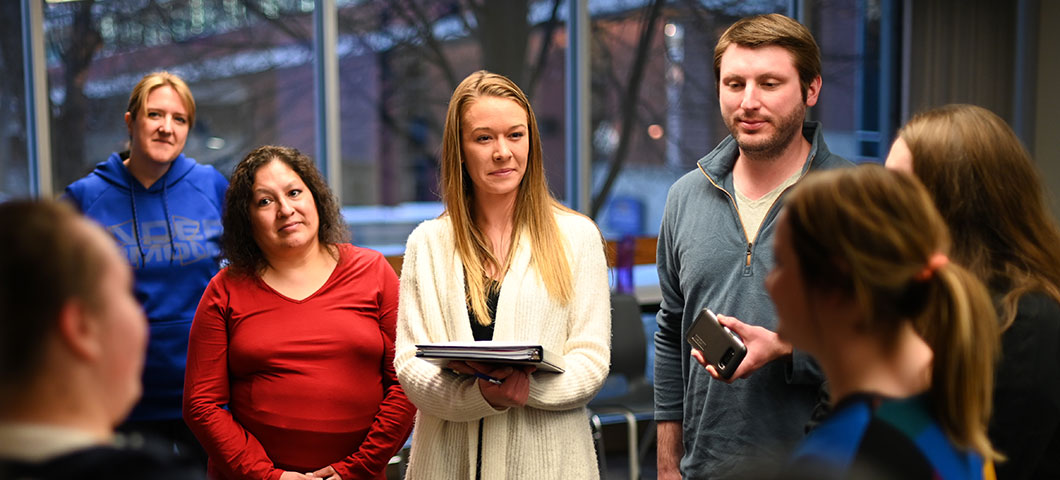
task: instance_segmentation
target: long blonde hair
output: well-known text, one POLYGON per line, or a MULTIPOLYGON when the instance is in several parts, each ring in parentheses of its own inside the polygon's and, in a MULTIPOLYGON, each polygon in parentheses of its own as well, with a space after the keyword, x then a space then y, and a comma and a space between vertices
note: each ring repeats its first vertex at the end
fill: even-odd
POLYGON ((548 188, 543 166, 541 141, 535 115, 525 94, 509 78, 482 70, 471 74, 458 85, 451 98, 447 111, 442 143, 441 188, 445 211, 453 225, 456 248, 464 266, 467 289, 466 300, 479 323, 489 326, 491 317, 487 303, 486 280, 487 265, 491 264, 500 275, 501 280, 509 268, 520 235, 526 234, 530 243, 531 263, 552 297, 564 304, 568 303, 572 295, 572 278, 565 245, 554 217, 555 210, 573 212, 555 200, 548 188), (511 240, 512 250, 503 262, 494 256, 487 240, 474 221, 472 204, 474 195, 473 185, 464 166, 461 140, 463 119, 469 106, 480 97, 496 97, 510 99, 520 105, 526 112, 529 130, 530 149, 524 175, 519 186, 515 207, 511 240))
POLYGON ((980 277, 1000 298, 1002 326, 1006 329, 1016 317, 1019 297, 1033 291, 1042 291, 1060 303, 1060 229, 1047 211, 1041 179, 1028 153, 1010 127, 994 113, 974 105, 952 104, 923 112, 913 117, 897 134, 912 152, 914 173, 924 183, 951 230, 961 234, 955 239, 954 257, 980 277))
POLYGON ((930 395, 934 414, 951 440, 960 447, 976 451, 986 458, 999 458, 986 434, 991 407, 994 368, 999 348, 999 330, 989 292, 973 274, 945 257, 951 244, 948 229, 924 187, 910 175, 870 165, 857 168, 832 170, 808 175, 785 200, 794 248, 807 286, 852 296, 864 315, 863 331, 878 335, 886 346, 892 346, 900 326, 909 321, 934 351, 930 395))

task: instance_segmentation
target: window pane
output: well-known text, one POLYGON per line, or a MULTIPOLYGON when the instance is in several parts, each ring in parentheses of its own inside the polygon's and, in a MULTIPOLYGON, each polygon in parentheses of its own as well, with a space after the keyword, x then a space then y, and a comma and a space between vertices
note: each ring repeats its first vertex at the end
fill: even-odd
MULTIPOLYGON (((626 235, 657 235, 668 188, 729 134, 720 116, 713 69, 713 50, 721 33, 739 18, 760 13, 787 13, 790 1, 780 0, 737 2, 715 1, 669 1, 649 23, 655 28, 647 42, 641 43, 646 18, 652 16, 651 1, 625 2, 593 0, 588 3, 593 17, 592 74, 593 96, 593 178, 595 217, 607 237, 626 235), (641 85, 634 91, 629 84, 639 73, 641 85), (627 99, 635 99, 634 105, 626 105, 627 99)), ((876 150, 878 101, 878 45, 879 3, 853 0, 807 1, 805 24, 809 25, 822 50, 823 88, 819 103, 809 111, 809 118, 822 121, 830 150, 852 160, 873 155, 876 150), (872 149, 856 151, 858 135, 870 140, 872 149)))
POLYGON ((313 157, 315 150, 312 1, 297 0, 199 0, 156 3, 131 0, 114 1, 50 3, 45 7, 45 31, 49 70, 55 186, 57 193, 113 153, 127 149, 128 131, 123 120, 131 90, 145 73, 165 69, 185 78, 197 103, 196 121, 183 152, 201 163, 213 164, 226 175, 251 149, 267 143, 295 147, 313 157))
POLYGON ((346 218, 350 221, 355 243, 376 247, 388 253, 402 250, 407 235, 421 220, 436 216, 442 211, 438 189, 440 143, 448 100, 457 84, 470 73, 483 68, 512 78, 530 97, 541 131, 546 172, 553 193, 562 198, 565 183, 564 122, 565 21, 566 3, 559 0, 484 2, 472 9, 468 2, 415 0, 402 2, 380 0, 339 4, 339 51, 343 188, 346 218))
POLYGON ((786 11, 787 1, 726 2, 716 1, 684 1, 669 3, 653 15, 650 1, 622 2, 591 0, 589 4, 593 26, 591 78, 592 87, 593 199, 595 218, 605 235, 610 238, 626 235, 657 235, 667 194, 671 184, 694 167, 697 160, 712 150, 728 133, 719 113, 713 70, 713 50, 718 37, 727 26, 746 15, 786 11), (651 35, 644 42, 645 25, 651 25, 651 35), (639 75, 640 85, 630 85, 639 75))
POLYGON ((26 105, 21 17, 21 1, 0 2, 0 113, 0 183, 0 201, 14 197, 28 196, 30 192, 30 182, 27 147, 26 105))
POLYGON ((879 80, 878 55, 879 2, 866 2, 855 0, 821 0, 808 3, 808 22, 821 50, 822 60, 822 89, 818 104, 810 111, 811 119, 822 121, 827 145, 831 151, 852 161, 876 158, 879 154, 878 102, 879 80), (866 10, 858 7, 864 3, 878 4, 866 10), (871 62, 866 59, 866 49, 873 54, 871 62))

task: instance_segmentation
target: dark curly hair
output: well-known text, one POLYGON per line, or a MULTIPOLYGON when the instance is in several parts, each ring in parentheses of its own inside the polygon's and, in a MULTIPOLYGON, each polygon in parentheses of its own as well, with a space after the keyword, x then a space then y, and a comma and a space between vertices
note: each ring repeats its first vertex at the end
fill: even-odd
POLYGON ((266 145, 251 151, 234 169, 226 195, 221 246, 223 256, 228 260, 230 271, 243 275, 260 275, 269 264, 254 238, 250 217, 254 181, 257 170, 275 160, 282 161, 296 173, 306 185, 314 200, 319 218, 318 237, 320 244, 329 246, 348 241, 349 236, 347 227, 341 216, 338 202, 312 160, 294 148, 266 145))

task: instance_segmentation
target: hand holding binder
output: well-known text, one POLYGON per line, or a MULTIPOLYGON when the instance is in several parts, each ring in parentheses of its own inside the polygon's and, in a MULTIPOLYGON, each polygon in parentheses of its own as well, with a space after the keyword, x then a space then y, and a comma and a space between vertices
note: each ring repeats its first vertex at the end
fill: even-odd
POLYGON ((452 360, 445 365, 456 373, 475 377, 481 380, 477 382, 479 390, 486 401, 496 409, 524 407, 529 397, 529 377, 536 370, 536 366, 509 366, 509 365, 452 360))

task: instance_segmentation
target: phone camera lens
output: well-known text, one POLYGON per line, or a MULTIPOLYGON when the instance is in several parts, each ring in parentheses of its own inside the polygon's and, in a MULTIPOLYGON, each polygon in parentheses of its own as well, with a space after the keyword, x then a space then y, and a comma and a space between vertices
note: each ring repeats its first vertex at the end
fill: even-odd
POLYGON ((732 348, 728 348, 723 356, 719 362, 719 367, 724 368, 727 364, 734 356, 736 352, 732 348))

